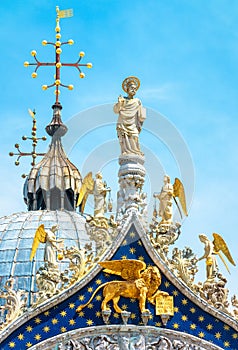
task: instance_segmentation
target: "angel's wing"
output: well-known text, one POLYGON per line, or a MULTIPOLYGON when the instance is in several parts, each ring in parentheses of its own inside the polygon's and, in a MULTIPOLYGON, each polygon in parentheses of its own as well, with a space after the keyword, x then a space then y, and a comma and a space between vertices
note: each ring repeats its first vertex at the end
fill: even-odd
POLYGON ((92 177, 92 172, 90 172, 84 177, 82 185, 80 189, 79 195, 77 203, 77 207, 81 205, 81 211, 83 214, 86 203, 88 195, 93 192, 94 185, 94 181, 92 177))
POLYGON ((186 199, 185 194, 184 187, 181 181, 177 178, 175 178, 175 181, 173 185, 173 195, 174 197, 178 197, 180 203, 183 211, 184 215, 188 216, 186 203, 186 199))
POLYGON ((36 252, 39 245, 39 243, 45 243, 46 241, 46 233, 44 228, 44 224, 43 224, 39 226, 36 231, 35 234, 33 242, 32 247, 30 258, 30 260, 31 262, 34 257, 36 252))
POLYGON ((104 269, 103 271, 107 273, 119 275, 124 279, 133 281, 141 277, 141 271, 142 271, 146 268, 146 264, 142 261, 138 260, 126 259, 124 260, 116 260, 99 262, 99 263, 104 269))
POLYGON ((213 242, 215 253, 219 253, 221 251, 226 257, 232 265, 236 266, 236 265, 231 255, 227 245, 223 238, 218 234, 217 233, 213 233, 214 240, 213 241, 213 242))

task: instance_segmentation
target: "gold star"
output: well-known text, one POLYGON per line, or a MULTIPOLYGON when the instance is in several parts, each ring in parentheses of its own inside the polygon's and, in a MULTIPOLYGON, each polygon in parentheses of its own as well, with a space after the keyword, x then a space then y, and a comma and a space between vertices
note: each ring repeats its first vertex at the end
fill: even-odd
POLYGON ((221 337, 221 333, 219 332, 218 331, 215 335, 216 340, 217 339, 220 339, 221 337))
POLYGON ((60 315, 63 317, 65 317, 67 314, 68 313, 64 310, 60 312, 60 315))
POLYGON ((209 324, 205 327, 209 330, 212 330, 213 329, 213 325, 211 324, 209 324))
POLYGON ((126 260, 127 258, 126 254, 125 256, 124 254, 121 258, 122 260, 126 260))
POLYGON ((97 301, 100 301, 102 299, 101 295, 97 295, 96 298, 97 301))
POLYGON ((127 310, 128 306, 129 305, 123 304, 122 306, 122 310, 127 310))
POLYGON ((40 333, 36 334, 34 338, 38 341, 41 339, 41 335, 39 334, 40 333))
POLYGON ((137 235, 133 232, 131 232, 130 235, 131 238, 133 238, 137 235))
POLYGON ((157 327, 161 327, 161 322, 156 322, 155 326, 157 327))
POLYGON ((153 319, 153 315, 151 313, 149 316, 150 321, 151 320, 153 319))
MULTIPOLYGON (((142 246, 142 243, 139 239, 138 244, 138 245, 142 246)), ((143 322, 142 323, 143 325, 143 322)))
POLYGON ((99 317, 97 318, 101 317, 101 313, 102 312, 98 311, 95 313, 96 317, 99 317))
POLYGON ((203 317, 202 315, 198 317, 198 320, 201 322, 205 321, 204 320, 204 315, 203 317))
POLYGON ((179 307, 174 307, 174 312, 177 313, 179 312, 179 307))
POLYGON ((51 320, 51 321, 53 325, 57 324, 58 323, 58 319, 54 318, 51 320))
POLYGON ((131 319, 135 319, 136 318, 136 314, 135 313, 131 313, 130 317, 131 319))
POLYGON ((187 299, 183 298, 185 299, 182 299, 182 303, 183 305, 187 305, 188 303, 187 299))
POLYGON ((179 328, 179 324, 178 323, 174 323, 173 326, 174 329, 178 329, 179 328))
POLYGON ((89 303, 87 307, 90 309, 94 308, 93 307, 93 304, 91 302, 90 305, 89 303))
POLYGON ((87 289, 89 293, 92 293, 93 292, 93 288, 92 287, 88 287, 88 289, 87 289))
POLYGON ((190 326, 191 331, 192 330, 195 330, 197 326, 195 325, 197 324, 192 323, 190 326))
POLYGON ((201 338, 204 338, 205 336, 204 332, 199 332, 198 336, 201 338))
POLYGON ((178 292, 179 291, 175 290, 171 293, 175 296, 178 296, 178 292))
POLYGON ((49 326, 45 326, 43 329, 44 332, 47 333, 50 331, 50 327, 49 326))
POLYGON ((67 331, 66 327, 62 326, 64 327, 61 327, 60 331, 61 329, 61 333, 63 333, 67 331))
POLYGON ((24 335, 20 333, 18 336, 19 341, 20 340, 23 340, 24 339, 24 335))
POLYGON ((102 283, 101 279, 97 279, 96 282, 97 285, 103 284, 102 283))
POLYGON ((238 338, 238 334, 237 333, 233 333, 232 335, 233 339, 237 339, 238 338))
POLYGON ((129 250, 131 254, 133 254, 137 251, 136 250, 133 246, 132 248, 129 249, 131 250, 129 250))
POLYGON ((224 330, 228 330, 226 331, 230 330, 230 327, 228 325, 224 325, 223 329, 224 327, 224 330))
POLYGON ((27 332, 31 332, 33 330, 32 326, 28 325, 26 328, 26 330, 27 332))
POLYGON ((193 313, 197 312, 196 311, 196 310, 193 306, 191 309, 190 307, 190 312, 193 313))
POLYGON ((137 300, 133 298, 130 298, 130 302, 133 303, 137 300))
POLYGON ((139 256, 138 259, 138 260, 143 261, 144 261, 144 257, 143 256, 139 256))
POLYGON ((70 303, 69 306, 70 309, 74 309, 75 305, 74 303, 70 303))
POLYGON ((84 315, 84 311, 82 311, 78 313, 79 318, 80 317, 83 317, 84 315))
POLYGON ((48 311, 47 311, 43 313, 45 314, 43 315, 47 316, 51 313, 48 311))
POLYGON ((74 319, 70 319, 69 322, 69 324, 73 326, 76 322, 75 321, 74 319))
POLYGON ((88 323, 86 324, 90 326, 93 325, 93 321, 90 319, 88 319, 86 323, 88 323))
POLYGON ((119 318, 119 314, 118 313, 114 313, 113 316, 114 318, 118 319, 119 318))
POLYGON ((11 348, 14 348, 15 346, 15 342, 11 341, 9 344, 10 349, 11 348))
POLYGON ((181 319, 183 320, 181 321, 187 321, 187 316, 186 315, 182 315, 181 319))
POLYGON ((170 285, 171 284, 167 281, 166 282, 165 280, 164 285, 167 289, 170 285))
POLYGON ((85 296, 83 295, 79 295, 78 299, 81 301, 83 301, 85 298, 85 296))
POLYGON ((31 342, 27 342, 26 345, 27 347, 31 347, 32 345, 32 343, 31 342))
POLYGON ((228 341, 224 341, 224 343, 223 343, 225 347, 230 347, 230 342, 228 341))
POLYGON ((122 244, 123 246, 127 245, 127 240, 124 240, 122 244))
POLYGON ((41 323, 41 319, 38 317, 37 318, 36 317, 34 321, 36 324, 40 324, 41 323))

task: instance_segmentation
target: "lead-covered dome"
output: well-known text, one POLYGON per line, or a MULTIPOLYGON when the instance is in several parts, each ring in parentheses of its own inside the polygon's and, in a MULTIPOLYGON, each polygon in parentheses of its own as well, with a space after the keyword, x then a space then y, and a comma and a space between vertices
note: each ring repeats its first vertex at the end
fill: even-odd
POLYGON ((52 140, 48 151, 39 163, 33 166, 26 180, 24 187, 24 199, 27 205, 29 211, 42 209, 55 210, 59 209, 60 210, 64 209, 72 211, 76 209, 77 200, 82 182, 82 178, 80 173, 76 166, 69 160, 62 146, 61 137, 67 132, 67 128, 63 123, 61 119, 61 111, 62 107, 59 102, 53 105, 53 117, 51 123, 46 128, 47 133, 52 137, 52 140))
MULTIPOLYGON (((85 228, 85 223, 86 219, 82 215, 75 212, 64 210, 60 211, 38 210, 40 211, 21 212, 6 216, 0 218, 0 263, 1 289, 8 278, 14 278, 15 284, 14 289, 18 289, 26 290, 29 296, 28 301, 28 306, 34 301, 34 295, 37 290, 35 280, 36 272, 44 263, 44 244, 40 244, 36 253, 34 260, 30 263, 30 254, 35 232, 39 225, 44 224, 46 229, 51 228, 53 224, 60 227, 55 236, 64 240, 64 247, 76 246, 78 248, 83 248, 89 241, 85 228)), ((69 262, 60 261, 60 270, 63 271, 69 262)))

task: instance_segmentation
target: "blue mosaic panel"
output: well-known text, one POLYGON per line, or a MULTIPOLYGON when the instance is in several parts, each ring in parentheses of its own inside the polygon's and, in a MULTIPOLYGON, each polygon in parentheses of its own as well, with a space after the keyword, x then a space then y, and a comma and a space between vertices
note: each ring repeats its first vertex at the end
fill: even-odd
MULTIPOLYGON (((15 349, 20 350, 26 349, 47 339, 65 332, 80 328, 103 325, 104 323, 101 316, 101 303, 103 299, 103 284, 109 281, 122 279, 118 276, 108 274, 101 271, 83 288, 65 301, 54 307, 31 319, 21 326, 4 341, 1 345, 1 350, 15 349), (79 313, 75 312, 78 306, 87 302, 95 291, 99 286, 102 286, 90 303, 79 313)), ((174 308, 175 314, 168 321, 166 328, 187 333, 210 342, 224 349, 231 350, 238 350, 237 342, 238 336, 235 330, 223 322, 215 318, 192 302, 179 290, 174 286, 173 281, 169 280, 162 273, 162 281, 160 289, 167 292, 174 297, 174 308)), ((124 241, 111 260, 132 259, 138 259, 143 261, 149 266, 154 264, 143 245, 133 225, 132 225, 124 241)), ((118 304, 124 310, 131 312, 128 324, 143 325, 140 315, 138 300, 121 297, 118 304)), ((151 317, 147 325, 164 328, 160 316, 155 316, 155 306, 147 302, 147 307, 151 313, 151 317)), ((110 324, 122 324, 121 316, 114 310, 112 305, 110 305, 112 312, 110 318, 110 324)))

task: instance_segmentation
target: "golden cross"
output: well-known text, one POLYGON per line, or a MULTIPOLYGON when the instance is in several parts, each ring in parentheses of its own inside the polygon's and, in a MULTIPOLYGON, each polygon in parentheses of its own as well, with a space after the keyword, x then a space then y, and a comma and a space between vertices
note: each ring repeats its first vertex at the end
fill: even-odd
MULTIPOLYGON (((46 154, 44 153, 37 153, 36 150, 37 145, 39 140, 47 141, 45 136, 41 137, 37 137, 37 127, 36 123, 37 123, 35 115, 37 115, 36 114, 35 110, 31 111, 29 108, 28 111, 32 118, 32 124, 33 122, 32 128, 31 137, 26 136, 22 136, 23 141, 28 140, 32 140, 32 152, 23 152, 20 150, 20 146, 19 144, 15 144, 15 148, 17 149, 18 153, 10 152, 9 153, 10 156, 17 156, 17 161, 16 159, 15 164, 17 167, 20 163, 20 158, 24 156, 31 156, 32 160, 31 165, 34 167, 37 156, 43 156, 46 154)), ((26 176, 24 173, 22 176, 24 179, 26 176)))
POLYGON ((67 44, 72 46, 75 42, 71 39, 65 42, 60 41, 61 37, 60 30, 61 32, 60 25, 60 18, 65 18, 73 16, 73 12, 72 9, 64 10, 59 10, 58 5, 56 8, 56 29, 55 27, 56 35, 56 42, 49 42, 45 40, 42 41, 42 45, 53 45, 55 49, 55 62, 42 62, 38 60, 36 56, 37 54, 35 50, 31 51, 31 55, 35 58, 35 63, 30 63, 27 61, 23 62, 25 67, 32 66, 37 66, 32 74, 32 78, 37 78, 37 70, 42 66, 55 66, 55 80, 52 84, 48 85, 43 85, 41 89, 46 90, 51 87, 56 87, 55 91, 56 99, 55 105, 59 103, 59 96, 60 92, 59 87, 60 86, 67 88, 72 91, 74 87, 72 84, 66 85, 61 82, 60 77, 60 71, 63 66, 74 67, 78 69, 80 78, 84 78, 85 74, 81 71, 80 67, 84 66, 88 68, 92 68, 92 63, 81 64, 80 61, 84 57, 85 53, 81 51, 79 54, 79 58, 76 62, 72 63, 67 63, 61 62, 61 55, 62 51, 61 47, 67 44))

